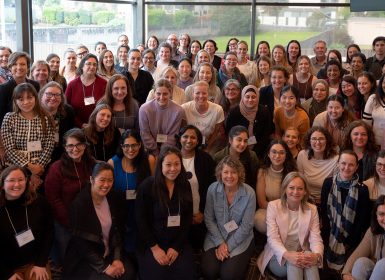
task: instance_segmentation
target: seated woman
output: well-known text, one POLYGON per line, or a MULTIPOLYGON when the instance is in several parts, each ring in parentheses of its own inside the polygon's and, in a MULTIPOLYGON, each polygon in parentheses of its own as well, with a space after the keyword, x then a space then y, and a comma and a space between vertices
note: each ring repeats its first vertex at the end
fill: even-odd
POLYGON ((191 186, 193 202, 193 217, 191 229, 189 235, 189 239, 193 249, 201 250, 203 247, 203 243, 207 229, 204 222, 204 215, 203 215, 206 202, 206 196, 209 185, 215 181, 215 168, 216 164, 209 154, 201 149, 202 139, 202 135, 199 129, 192 125, 188 125, 181 128, 177 136, 177 146, 180 147, 183 160, 183 164, 188 175, 191 174, 190 178, 188 179, 191 186))
POLYGON ((323 252, 324 248, 320 232, 319 219, 316 206, 308 202, 308 197, 309 193, 306 180, 304 176, 297 172, 291 172, 287 174, 282 183, 282 189, 281 198, 270 202, 267 209, 267 232, 268 240, 264 250, 258 258, 258 267, 263 275, 267 266, 274 275, 281 277, 287 277, 287 279, 319 279, 318 267, 322 267, 323 252))
POLYGON ((88 122, 83 129, 84 133, 86 137, 88 147, 91 153, 97 160, 106 161, 112 157, 115 153, 118 146, 119 141, 120 137, 120 133, 118 129, 112 123, 112 109, 106 104, 98 104, 94 110, 91 114, 88 122))
POLYGON ((328 84, 325 80, 319 79, 313 83, 312 90, 312 97, 308 99, 304 102, 301 104, 302 108, 306 111, 309 117, 310 123, 310 125, 313 125, 314 120, 317 115, 325 111, 326 111, 327 103, 327 99, 329 95, 329 88, 328 84))
POLYGON ((304 150, 300 151, 297 158, 298 171, 307 178, 308 181, 309 195, 315 204, 320 204, 322 184, 326 178, 332 175, 336 166, 337 158, 338 158, 336 149, 333 143, 333 140, 329 132, 324 127, 315 127, 313 126, 307 133, 304 139, 304 150))
POLYGON ((382 151, 379 151, 376 157, 375 165, 375 169, 374 176, 365 181, 364 182, 364 183, 368 188, 370 200, 374 201, 381 195, 385 195, 385 150, 380 150, 382 151))
POLYGON ((348 149, 354 151, 358 157, 358 168, 357 172, 359 176, 359 181, 361 182, 366 180, 373 176, 375 172, 375 165, 378 149, 374 139, 374 134, 371 127, 367 124, 361 120, 351 122, 347 128, 343 146, 342 147, 343 150, 348 149))
POLYGON ((244 183, 245 178, 245 174, 243 166, 240 161, 231 156, 225 156, 218 165, 216 169, 217 182, 211 184, 208 191, 204 216, 206 225, 208 230, 205 240, 201 264, 203 277, 208 280, 215 280, 219 278, 223 280, 243 279, 250 259, 254 253, 253 224, 253 218, 256 207, 255 191, 248 185, 244 183))
POLYGON ((111 190, 114 182, 113 169, 110 165, 104 162, 100 162, 95 165, 90 178, 90 185, 82 190, 72 203, 70 217, 72 236, 66 252, 64 264, 64 275, 63 279, 67 280, 78 279, 98 280, 117 279, 128 279, 132 280, 136 279, 135 272, 132 264, 122 258, 121 229, 121 209, 119 209, 116 196, 111 190))
POLYGON ((357 248, 354 251, 347 261, 342 271, 343 280, 365 279, 376 280, 380 280, 384 278, 385 272, 385 249, 383 245, 384 241, 385 225, 384 226, 385 206, 385 196, 381 195, 376 199, 371 216, 371 227, 366 232, 364 237, 357 248))
POLYGON ((51 279, 50 271, 48 265, 48 258, 53 239, 53 219, 50 206, 44 198, 30 189, 29 182, 29 173, 26 168, 13 165, 3 170, 0 177, 0 245, 1 249, 0 256, 0 278, 12 280, 27 279, 36 279, 47 280, 51 279))
POLYGON ((328 267, 337 271, 341 269, 352 252, 359 244, 369 225, 370 206, 369 195, 367 187, 358 181, 358 174, 356 173, 358 166, 358 157, 352 150, 345 150, 340 153, 338 160, 338 169, 336 174, 324 180, 322 188, 321 201, 322 236, 324 241, 328 267))
POLYGON ((141 106, 139 110, 139 119, 140 133, 145 147, 152 155, 157 155, 161 146, 164 144, 175 145, 176 142, 174 137, 178 132, 182 124, 182 121, 185 115, 184 111, 181 106, 180 106, 171 100, 173 89, 172 83, 165 79, 160 79, 155 84, 155 98, 141 106))
POLYGON ((218 103, 222 108, 224 112, 225 118, 226 119, 228 115, 230 110, 238 106, 241 98, 241 87, 238 81, 234 79, 231 79, 227 80, 222 90, 222 93, 218 103))
POLYGON ((52 258, 56 266, 59 267, 63 264, 64 255, 70 238, 70 227, 69 216, 70 206, 77 195, 88 183, 94 166, 96 162, 87 149, 86 138, 83 131, 78 128, 73 128, 65 133, 63 137, 63 144, 65 152, 61 156, 61 158, 53 163, 48 170, 45 180, 45 195, 52 208, 55 222, 55 237, 52 258))
POLYGON ((167 145, 162 147, 155 168, 155 176, 147 178, 139 187, 136 202, 136 222, 138 226, 137 256, 138 258, 140 279, 147 280, 157 279, 162 280, 174 279, 179 280, 185 279, 189 280, 193 280, 193 267, 192 250, 187 240, 188 235, 193 218, 193 206, 191 190, 182 162, 182 157, 180 152, 177 148, 167 145))
POLYGON ((356 119, 361 119, 364 110, 365 102, 364 104, 364 99, 363 97, 357 89, 357 82, 356 80, 353 76, 347 75, 342 78, 341 87, 341 96, 343 97, 344 103, 344 108, 346 108, 351 114, 355 116, 356 119))
POLYGON ((230 155, 240 160, 243 165, 245 174, 245 183, 246 183, 254 188, 256 182, 256 178, 258 167, 258 159, 254 151, 248 149, 248 144, 249 136, 247 128, 243 126, 238 125, 231 128, 228 134, 228 145, 223 149, 219 151, 214 155, 214 159, 217 164, 226 156, 230 155))
POLYGON ((287 145, 292 155, 294 160, 296 160, 299 152, 301 151, 301 147, 300 143, 299 132, 297 128, 292 127, 288 127, 285 131, 282 137, 282 139, 287 145))
POLYGON ((259 207, 255 214, 254 221, 255 228, 261 233, 266 234, 266 210, 269 202, 279 198, 281 195, 281 187, 282 181, 289 172, 296 171, 296 164, 287 145, 281 140, 273 140, 268 147, 268 152, 265 157, 262 166, 259 170, 256 188, 258 206, 259 207))

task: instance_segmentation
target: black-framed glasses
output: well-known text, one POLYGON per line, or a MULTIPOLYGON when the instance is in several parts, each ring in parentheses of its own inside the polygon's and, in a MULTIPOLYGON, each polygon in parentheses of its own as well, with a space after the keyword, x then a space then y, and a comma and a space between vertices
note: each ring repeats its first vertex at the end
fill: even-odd
POLYGON ((139 143, 135 143, 131 144, 123 144, 121 145, 122 149, 127 150, 131 149, 134 150, 138 149, 140 145, 139 143))
POLYGON ((65 145, 65 148, 69 150, 73 150, 75 148, 78 150, 84 149, 86 146, 86 144, 84 143, 79 143, 75 144, 71 144, 65 145))

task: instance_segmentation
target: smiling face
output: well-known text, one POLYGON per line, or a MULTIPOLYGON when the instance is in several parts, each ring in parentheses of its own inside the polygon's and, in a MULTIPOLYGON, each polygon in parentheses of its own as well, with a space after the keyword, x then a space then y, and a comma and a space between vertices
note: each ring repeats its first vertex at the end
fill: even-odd
POLYGON ((332 101, 329 101, 327 105, 327 113, 331 121, 337 121, 342 115, 344 111, 344 109, 341 103, 337 101, 332 101))
POLYGON ((28 92, 23 92, 20 98, 16 99, 16 103, 22 114, 27 114, 32 113, 36 104, 36 100, 33 94, 28 92))
POLYGON ((354 46, 352 46, 348 48, 347 53, 348 57, 351 58, 351 57, 354 53, 358 53, 360 51, 354 46))
POLYGON ((122 150, 125 157, 130 160, 134 160, 138 155, 141 147, 141 143, 138 142, 134 137, 130 136, 125 139, 123 144, 122 146, 122 150))
POLYGON ((298 57, 299 53, 299 46, 296 42, 292 42, 292 44, 291 42, 288 48, 289 57, 293 59, 296 59, 298 57))
POLYGON ((242 132, 232 138, 229 139, 230 149, 239 155, 245 151, 248 146, 248 136, 246 132, 242 132))
POLYGON ((257 105, 258 107, 259 98, 258 94, 250 91, 246 93, 245 93, 242 99, 242 101, 246 108, 251 109, 256 107, 257 105))
POLYGON ((236 49, 236 52, 239 59, 243 59, 246 58, 248 50, 248 48, 246 44, 242 43, 238 44, 238 45, 236 49))
POLYGON ((329 65, 327 68, 327 76, 329 80, 334 81, 339 80, 341 76, 341 74, 338 66, 336 65, 329 65))
POLYGON ((157 40, 155 38, 151 37, 150 37, 147 43, 148 44, 148 48, 154 50, 156 50, 158 46, 157 40))
POLYGON ((176 86, 177 82, 177 76, 174 71, 170 70, 168 71, 164 74, 163 78, 169 81, 172 85, 172 86, 176 86))
POLYGON ((296 177, 289 183, 285 191, 287 199, 287 203, 292 207, 298 207, 303 199, 305 197, 306 193, 305 185, 303 181, 300 177, 296 177))
POLYGON ((353 146, 353 148, 365 148, 368 142, 368 134, 364 126, 360 126, 353 128, 350 134, 350 135, 353 146))
POLYGON ((1 68, 5 68, 7 67, 10 54, 11 54, 8 49, 3 49, 5 50, 0 50, 0 66, 1 68))
POLYGON ((346 81, 342 81, 341 86, 342 91, 345 96, 350 97, 354 96, 355 92, 355 88, 354 85, 346 81))
POLYGON ((173 153, 170 153, 164 157, 162 164, 162 173, 166 181, 167 182, 171 182, 173 183, 180 173, 182 168, 181 163, 181 161, 178 155, 173 153))
POLYGON ((164 62, 165 63, 169 63, 171 59, 171 53, 169 48, 167 47, 161 47, 159 53, 160 60, 164 62))
POLYGON ((49 75, 48 66, 44 64, 38 64, 34 69, 32 76, 35 81, 42 82, 47 82, 49 77, 49 75))
POLYGON ((299 134, 298 130, 291 129, 287 129, 285 132, 285 133, 282 138, 283 141, 288 145, 289 149, 293 149, 296 148, 299 143, 299 134))
POLYGON ((67 66, 74 67, 75 67, 77 58, 76 57, 76 53, 74 52, 67 52, 65 57, 65 61, 67 65, 67 66))
POLYGON ((95 49, 95 53, 98 55, 100 55, 101 52, 106 49, 106 46, 103 44, 98 44, 95 49))
POLYGON ((371 88, 372 90, 372 85, 369 79, 365 76, 359 76, 357 80, 357 86, 358 90, 362 95, 366 95, 370 94, 371 88))
POLYGON ((96 116, 96 125, 98 130, 101 131, 102 131, 108 127, 111 121, 112 115, 111 111, 108 109, 106 108, 99 111, 96 116))
POLYGON ((227 54, 224 64, 227 71, 233 71, 237 65, 237 57, 235 55, 231 54, 229 54, 228 56, 227 54))
POLYGON ((356 56, 352 58, 351 63, 351 67, 353 71, 355 71, 360 72, 364 70, 364 64, 361 57, 360 56, 356 56))
POLYGON ((270 66, 268 62, 263 60, 260 60, 258 64, 258 68, 260 72, 262 75, 266 75, 268 74, 270 70, 270 66))
POLYGON ((193 92, 193 96, 195 103, 199 106, 203 106, 207 104, 208 102, 208 87, 204 85, 196 85, 194 88, 193 92))
POLYGON ((155 99, 159 106, 162 107, 167 106, 167 105, 169 101, 169 97, 170 99, 171 94, 168 88, 166 87, 157 87, 155 91, 155 99))
POLYGON ((198 64, 205 62, 210 63, 210 58, 208 53, 206 52, 200 52, 198 55, 198 64))
POLYGON ((51 72, 57 72, 59 71, 60 63, 60 58, 58 57, 53 57, 52 59, 48 61, 48 62, 51 72))
POLYGON ((124 98, 127 96, 128 92, 127 84, 126 84, 125 80, 121 79, 119 79, 114 82, 112 86, 112 95, 116 103, 117 102, 123 102, 124 98))
POLYGON ((304 74, 310 73, 310 65, 309 61, 305 58, 303 58, 299 61, 298 66, 298 71, 299 73, 304 74))
POLYGON ((68 137, 65 143, 65 150, 68 156, 68 157, 77 162, 81 162, 80 161, 84 154, 84 152, 86 148, 86 144, 81 142, 77 139, 74 137, 68 137))
POLYGON ((105 52, 102 62, 106 69, 108 69, 114 65, 114 57, 111 51, 106 51, 108 52, 105 52))
POLYGON ((88 76, 92 77, 96 75, 97 67, 97 60, 95 58, 91 57, 85 61, 83 68, 83 73, 82 75, 88 76))
POLYGON ((273 60, 278 64, 279 64, 283 63, 284 55, 284 53, 282 49, 280 48, 274 48, 273 53, 273 60))
POLYGON ((5 178, 4 182, 4 186, 3 186, 5 194, 5 198, 8 200, 15 200, 21 197, 24 192, 26 188, 27 179, 22 171, 17 169, 10 172, 8 176, 5 178))
POLYGON ((316 155, 323 155, 324 152, 326 147, 327 141, 326 137, 323 133, 319 131, 316 131, 312 133, 310 139, 311 148, 316 155))
POLYGON ((381 227, 385 230, 385 204, 378 206, 377 209, 376 213, 377 221, 381 227))
POLYGON ((205 82, 210 83, 211 80, 213 75, 211 69, 212 68, 207 65, 201 67, 200 68, 199 72, 198 77, 200 81, 207 81, 205 82))
POLYGON ((343 181, 347 181, 351 179, 355 173, 358 167, 358 164, 355 157, 353 155, 347 154, 342 154, 338 162, 338 167, 340 176, 343 181))
POLYGON ((270 77, 271 83, 273 88, 280 91, 284 86, 285 85, 287 80, 285 76, 283 71, 277 70, 273 70, 270 77))
POLYGON ((213 56, 214 55, 216 50, 215 51, 215 47, 213 43, 211 42, 206 42, 205 47, 204 45, 204 50, 205 50, 211 55, 209 56, 213 56))
POLYGON ((258 47, 258 54, 261 56, 269 56, 269 48, 267 44, 265 43, 261 43, 258 47))
POLYGON ((113 173, 111 170, 103 170, 98 173, 95 178, 91 178, 91 193, 95 196, 101 198, 106 196, 112 188, 114 180, 113 173))
POLYGON ((146 53, 143 57, 143 65, 148 69, 153 69, 154 67, 155 62, 155 58, 153 54, 150 52, 146 53))
POLYGON ((385 157, 378 157, 376 161, 376 173, 377 173, 380 180, 385 180, 385 157))
POLYGON ((239 175, 236 169, 224 164, 221 173, 221 179, 225 187, 231 188, 235 188, 238 186, 239 180, 239 175))
POLYGON ((328 95, 327 89, 325 85, 321 83, 317 83, 314 87, 313 91, 313 95, 312 95, 314 99, 318 102, 320 102, 326 99, 328 95))
POLYGON ((28 63, 26 58, 25 57, 21 57, 17 59, 16 62, 10 69, 12 75, 16 80, 25 79, 28 71, 28 63))
POLYGON ((224 88, 225 97, 230 101, 230 104, 232 101, 236 102, 236 100, 239 100, 240 96, 241 93, 239 88, 234 84, 229 84, 228 86, 224 88))
POLYGON ((282 169, 284 163, 286 159, 286 151, 284 147, 280 144, 274 144, 270 149, 268 155, 269 159, 270 157, 271 164, 274 169, 278 170, 282 169))
POLYGON ((120 62, 126 63, 128 59, 128 52, 126 48, 124 47, 120 47, 122 48, 119 48, 118 54, 118 58, 120 62))
POLYGON ((198 143, 198 137, 195 130, 193 129, 187 129, 183 135, 181 136, 180 141, 182 147, 182 151, 189 152, 190 152, 194 151, 198 143))
POLYGON ((44 92, 43 96, 42 94, 41 102, 44 107, 48 109, 48 111, 56 111, 61 103, 62 101, 62 95, 61 90, 57 87, 48 87, 44 92))
POLYGON ((296 97, 292 91, 290 90, 281 94, 280 101, 281 106, 283 107, 285 111, 291 111, 295 110, 295 108, 297 101, 296 97))
POLYGON ((193 42, 191 45, 190 49, 191 53, 191 54, 195 55, 199 52, 200 48, 200 46, 197 42, 193 42))
POLYGON ((130 70, 135 70, 136 72, 139 68, 141 63, 141 56, 140 52, 134 51, 129 54, 129 66, 130 70))
POLYGON ((192 69, 191 65, 188 61, 184 60, 182 61, 181 61, 178 67, 178 71, 181 79, 184 80, 185 80, 189 79, 192 69))

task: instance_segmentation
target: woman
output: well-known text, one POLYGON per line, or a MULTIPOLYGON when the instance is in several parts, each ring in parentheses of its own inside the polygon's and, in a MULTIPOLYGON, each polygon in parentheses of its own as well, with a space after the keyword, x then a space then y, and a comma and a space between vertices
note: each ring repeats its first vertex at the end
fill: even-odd
POLYGON ((7 159, 9 164, 24 166, 28 168, 32 174, 30 187, 34 190, 42 183, 41 178, 47 165, 51 161, 51 156, 54 146, 54 129, 52 121, 48 114, 41 107, 39 103, 38 95, 34 87, 30 84, 26 83, 21 83, 15 89, 13 95, 13 112, 7 113, 1 127, 1 133, 7 159))
MULTIPOLYGON (((200 50, 199 50, 195 57, 193 68, 194 71, 197 72, 197 70, 201 63, 205 62, 212 66, 211 62, 210 61, 210 56, 208 52, 206 50, 202 49, 200 50)), ((216 68, 215 71, 216 73, 216 68)))
POLYGON ((286 54, 285 48, 281 45, 275 45, 272 50, 272 65, 275 66, 280 66, 285 67, 287 71, 291 74, 293 73, 293 68, 289 65, 286 54))
POLYGON ((115 69, 114 61, 114 57, 112 51, 106 49, 101 52, 99 56, 98 69, 97 73, 108 81, 111 77, 117 73, 115 69))
POLYGON ((273 140, 268 147, 268 151, 264 158, 262 166, 258 171, 258 175, 256 188, 257 200, 259 207, 255 214, 254 221, 255 228, 261 233, 266 234, 266 210, 269 202, 278 199, 281 195, 281 185, 283 180, 289 172, 296 171, 296 164, 286 143, 281 140, 273 140))
POLYGON ((265 56, 270 58, 271 56, 270 46, 268 42, 266 41, 260 41, 257 45, 256 50, 255 61, 257 61, 261 56, 265 56))
POLYGON ((141 106, 139 110, 139 120, 140 132, 145 148, 153 155, 158 155, 160 147, 165 144, 175 145, 175 134, 177 134, 182 124, 182 121, 184 117, 184 112, 181 106, 172 101, 171 98, 173 91, 173 86, 167 79, 160 79, 155 84, 155 88, 154 92, 155 98, 141 106))
POLYGON ((351 57, 351 67, 350 73, 353 77, 357 79, 360 74, 365 70, 366 57, 364 54, 360 53, 354 53, 351 57))
POLYGON ((353 150, 356 154, 358 158, 358 166, 357 173, 359 177, 360 182, 367 180, 375 174, 375 165, 378 148, 374 141, 374 134, 370 126, 361 120, 351 122, 347 128, 347 129, 342 149, 346 149, 353 150))
MULTIPOLYGON (((216 72, 214 68, 210 63, 206 62, 201 62, 198 67, 195 75, 193 81, 195 83, 199 81, 204 81, 208 83, 209 85, 209 99, 211 102, 218 103, 220 99, 221 95, 221 91, 220 89, 216 84, 216 72)), ((186 87, 185 92, 186 102, 194 100, 193 99, 193 85, 189 85, 191 86, 186 87)))
POLYGON ((3 170, 0 177, 0 244, 1 248, 0 259, 0 278, 13 280, 22 279, 36 279, 47 280, 51 279, 48 263, 49 252, 52 244, 53 230, 53 222, 52 213, 49 205, 44 198, 30 189, 29 182, 29 173, 26 168, 18 166, 12 165, 3 170))
POLYGON ((246 41, 241 41, 237 43, 236 53, 238 58, 238 64, 237 66, 241 73, 245 76, 248 85, 249 84, 253 84, 253 86, 256 82, 256 74, 258 70, 255 62, 248 60, 248 45, 246 41))
POLYGON ((328 267, 337 271, 341 269, 352 252, 359 244, 369 225, 370 205, 369 195, 367 187, 358 181, 358 174, 356 173, 358 166, 358 159, 356 154, 350 150, 345 150, 340 153, 337 164, 338 168, 337 173, 331 177, 325 179, 322 187, 321 202, 322 234, 326 250, 326 258, 328 267))
POLYGON ((71 207, 70 216, 72 235, 66 252, 64 266, 64 275, 63 279, 101 279, 127 279, 132 280, 136 279, 135 270, 132 263, 126 260, 122 256, 121 227, 122 227, 119 206, 116 195, 111 191, 114 180, 113 168, 105 162, 101 162, 96 164, 90 177, 90 184, 80 192, 73 202, 71 207))
POLYGON ((75 114, 75 125, 80 128, 81 128, 87 123, 92 112, 95 108, 95 105, 102 96, 104 95, 107 81, 98 75, 97 74, 97 69, 98 61, 96 56, 92 54, 88 54, 84 56, 79 65, 78 72, 79 76, 69 83, 65 93, 66 94, 67 102, 73 107, 75 114))
POLYGON ((155 64, 156 68, 155 72, 153 74, 154 80, 155 82, 159 79, 161 74, 166 67, 171 66, 175 68, 179 67, 178 66, 178 62, 174 60, 172 60, 171 53, 172 53, 172 49, 171 45, 166 42, 164 42, 160 44, 159 48, 159 52, 158 54, 159 58, 156 62, 155 64))
POLYGON ((256 180, 256 175, 258 168, 258 159, 254 151, 248 150, 248 142, 249 136, 247 128, 243 126, 238 125, 231 128, 228 134, 228 145, 223 149, 219 151, 214 155, 214 159, 217 164, 225 157, 229 155, 240 160, 243 165, 245 174, 245 183, 251 186, 255 186, 256 180))
POLYGON ((136 222, 138 226, 138 240, 137 244, 138 250, 137 256, 138 258, 140 279, 147 280, 157 279, 161 280, 172 279, 193 279, 193 264, 192 251, 187 239, 188 234, 193 218, 193 206, 191 190, 182 161, 182 157, 180 151, 176 148, 167 145, 162 148, 156 163, 155 171, 155 175, 148 178, 140 185, 137 196, 136 203, 136 222))
POLYGON ((355 118, 354 115, 344 108, 344 101, 341 95, 330 95, 327 100, 327 107, 326 111, 322 112, 315 117, 313 124, 313 126, 321 126, 327 129, 332 136, 335 145, 341 146, 343 143, 343 138, 346 133, 346 129, 349 123, 356 119, 355 118))
POLYGON ((50 68, 47 62, 43 60, 38 60, 34 62, 31 68, 31 73, 30 78, 39 83, 40 87, 41 88, 47 84, 50 80, 50 68))
POLYGON ((377 90, 375 94, 370 95, 366 103, 363 115, 363 120, 367 123, 372 126, 375 137, 376 144, 382 148, 380 149, 385 149, 385 143, 384 139, 385 139, 383 131, 383 124, 385 120, 385 75, 383 75, 380 80, 377 90))
POLYGON ((281 92, 280 101, 280 107, 276 108, 274 112, 275 134, 276 138, 279 139, 281 138, 284 132, 288 127, 293 126, 299 130, 300 134, 300 141, 302 142, 304 136, 310 127, 310 121, 306 111, 301 108, 300 104, 299 95, 299 91, 296 87, 288 85, 283 88, 281 92))
POLYGON ((228 79, 235 79, 240 83, 242 88, 249 84, 248 83, 245 77, 240 71, 237 66, 237 57, 236 53, 230 52, 229 52, 224 55, 224 63, 220 68, 218 71, 217 82, 218 87, 222 90, 224 85, 228 79))
MULTIPOLYGON (((292 67, 293 71, 293 72, 297 72, 298 68, 297 67, 299 63, 298 64, 298 60, 301 56, 301 47, 300 43, 296 40, 291 40, 287 45, 286 49, 286 53, 288 64, 292 67)), ((309 67, 312 64, 310 63, 309 67)), ((310 61, 310 59, 309 58, 309 63, 310 61)))
POLYGON ((269 57, 265 56, 261 56, 256 62, 258 70, 256 74, 256 82, 255 86, 258 88, 259 88, 270 85, 270 79, 269 75, 271 67, 272 67, 272 63, 269 57))
POLYGON ((124 72, 128 70, 128 53, 130 49, 127 45, 122 45, 118 47, 116 57, 115 69, 117 73, 124 74, 124 72))
POLYGON ((230 156, 226 156, 218 165, 216 169, 217 182, 211 184, 208 191, 204 216, 206 225, 208 230, 205 240, 201 264, 203 277, 208 280, 221 279, 243 279, 249 263, 250 259, 254 253, 253 224, 253 217, 256 206, 255 192, 250 186, 244 183, 245 177, 244 169, 240 161, 230 156))
POLYGON ((179 61, 178 70, 179 76, 177 84, 177 86, 185 90, 187 86, 193 84, 193 80, 192 73, 193 75, 192 68, 192 64, 190 59, 188 58, 183 58, 179 61))
POLYGON ((116 128, 112 122, 112 110, 110 106, 106 104, 101 103, 96 106, 94 110, 91 114, 88 123, 84 126, 83 130, 87 140, 87 144, 93 157, 100 161, 106 161, 112 157, 116 152, 118 145, 120 137, 120 132, 118 128, 116 128))
POLYGON ((322 127, 313 126, 307 133, 304 139, 304 150, 301 150, 298 155, 297 160, 298 171, 306 177, 309 185, 309 196, 315 204, 319 205, 321 201, 321 188, 323 183, 326 178, 332 175, 336 167, 337 160, 338 156, 333 143, 333 139, 328 130, 322 127))
POLYGON ((148 72, 154 77, 153 74, 154 74, 156 69, 155 62, 156 55, 155 52, 150 49, 146 49, 142 54, 142 65, 141 69, 148 72))
POLYGON ((65 78, 66 79, 66 83, 68 84, 74 79, 77 77, 77 70, 76 61, 77 59, 75 50, 69 48, 65 50, 64 55, 65 65, 60 69, 59 74, 65 78))
POLYGON ((237 51, 237 45, 239 42, 240 41, 236 38, 230 38, 227 43, 226 45, 226 49, 225 52, 230 52, 228 51, 235 52, 237 51))
POLYGON ((184 34, 180 34, 179 39, 179 44, 178 49, 179 53, 185 56, 188 54, 190 48, 191 38, 187 33, 182 33, 184 34))
POLYGON ((320 232, 320 228, 318 215, 316 206, 308 202, 309 192, 306 180, 304 176, 297 172, 290 172, 284 179, 282 183, 282 189, 280 198, 269 203, 267 210, 267 231, 268 241, 264 250, 258 258, 258 266, 263 274, 267 266, 273 274, 279 277, 287 277, 287 279, 319 279, 318 267, 322 267, 323 255, 324 248, 320 232))
POLYGON ((312 97, 312 86, 317 79, 317 77, 313 75, 312 66, 311 61, 308 56, 303 55, 298 57, 297 63, 295 69, 296 69, 295 73, 291 74, 289 79, 289 83, 298 89, 300 94, 301 103, 312 97))
POLYGON ((356 80, 353 76, 347 75, 342 78, 341 87, 341 96, 343 97, 345 105, 344 106, 348 111, 358 119, 361 119, 364 108, 364 100, 362 95, 358 92, 357 87, 357 82, 356 80))
POLYGON ((376 92, 377 87, 377 83, 372 73, 364 71, 357 77, 357 88, 359 92, 363 97, 365 103, 365 105, 368 100, 370 95, 375 94, 376 92))
POLYGON ((241 88, 240 84, 237 80, 233 79, 228 79, 230 80, 227 80, 223 88, 222 92, 223 92, 219 101, 219 105, 221 105, 224 112, 226 118, 230 110, 239 105, 239 104, 241 97, 241 88))
POLYGON ((187 55, 188 59, 189 58, 193 65, 193 70, 195 67, 195 65, 196 57, 198 53, 202 48, 200 41, 196 40, 192 40, 190 45, 190 49, 188 54, 187 55))
POLYGON ((325 111, 326 111, 327 103, 327 99, 329 95, 329 87, 328 83, 324 80, 320 79, 318 79, 313 83, 312 88, 312 97, 308 99, 303 103, 301 104, 302 108, 306 111, 309 117, 310 123, 312 126, 314 121, 314 120, 317 115, 325 111))
POLYGON ((207 39, 203 44, 203 48, 210 56, 210 61, 209 61, 217 71, 219 71, 222 64, 222 60, 219 56, 215 55, 215 53, 218 49, 217 44, 214 40, 210 39, 207 39))
POLYGON ((249 137, 248 143, 256 153, 261 160, 266 153, 266 149, 270 141, 270 137, 274 131, 274 127, 271 116, 268 110, 265 106, 259 104, 259 92, 257 88, 251 85, 250 85, 243 88, 239 105, 230 110, 226 120, 225 127, 226 135, 230 130, 231 128, 237 125, 242 125, 248 129, 249 137))
POLYGON ((71 106, 67 104, 64 95, 62 88, 57 82, 51 81, 42 88, 39 93, 39 101, 41 106, 52 118, 54 122, 54 138, 55 144, 54 149, 51 156, 51 162, 58 160, 63 152, 63 136, 65 132, 74 127, 74 112, 71 106))
POLYGON ((202 144, 202 135, 199 129, 192 125, 188 125, 181 128, 177 136, 177 145, 181 150, 183 165, 188 175, 191 174, 188 179, 191 187, 193 206, 193 214, 192 223, 189 235, 189 241, 193 248, 197 250, 202 250, 205 236, 207 230, 204 221, 204 213, 208 188, 215 180, 215 162, 208 153, 205 152, 200 148, 202 144))
POLYGON ((299 152, 301 151, 300 138, 300 134, 297 128, 293 127, 288 127, 285 131, 282 137, 282 139, 287 145, 292 155, 294 160, 296 160, 299 152))
POLYGON ((381 195, 375 202, 371 217, 371 226, 366 232, 364 237, 357 248, 354 251, 347 261, 342 272, 342 280, 365 279, 378 280, 382 279, 385 272, 384 269, 385 261, 384 257, 385 252, 383 242, 385 230, 385 226, 383 222, 385 213, 385 196, 381 195))
POLYGON ((346 61, 347 62, 343 63, 344 70, 345 69, 348 71, 350 71, 351 56, 355 53, 361 52, 361 51, 360 47, 356 44, 351 44, 347 47, 346 56, 346 61))
POLYGON ((49 65, 50 71, 50 79, 60 84, 63 89, 64 93, 65 91, 67 86, 67 82, 65 78, 59 73, 60 67, 60 58, 57 54, 53 53, 52 53, 47 56, 46 61, 49 65))
POLYGON ((8 68, 8 64, 9 56, 11 55, 12 51, 9 47, 4 46, 0 46, 0 84, 2 84, 6 82, 11 79, 12 76, 10 71, 8 68))
POLYGON ((151 35, 147 40, 145 47, 146 49, 150 49, 151 50, 155 53, 157 53, 158 48, 159 44, 159 40, 158 39, 155 35, 151 35))
POLYGON ((139 132, 133 129, 127 129, 122 135, 117 152, 108 162, 114 169, 114 182, 113 189, 117 192, 120 197, 120 202, 122 203, 123 209, 119 209, 123 211, 124 231, 124 250, 129 258, 136 261, 135 254, 135 246, 137 238, 136 232, 137 228, 135 221, 135 202, 138 186, 148 177, 154 174, 155 162, 155 157, 146 153, 139 132))
POLYGON ((329 51, 326 58, 326 63, 316 74, 318 79, 327 79, 327 72, 326 65, 328 61, 334 60, 338 62, 341 66, 341 77, 346 74, 348 74, 350 73, 343 68, 342 67, 342 57, 341 53, 337 50, 335 49, 333 49, 329 51))
POLYGON ((332 59, 327 62, 325 67, 326 71, 326 81, 328 82, 329 86, 329 95, 332 95, 340 93, 340 86, 342 79, 343 73, 343 69, 339 61, 332 59))
POLYGON ((87 149, 86 139, 82 129, 74 128, 64 133, 63 142, 64 151, 59 160, 55 161, 50 167, 45 179, 45 195, 52 208, 55 222, 55 235, 53 251, 53 261, 58 266, 62 266, 66 249, 71 236, 70 233, 70 220, 69 214, 70 206, 77 195, 88 183, 94 166, 96 162, 87 149))
POLYGON ((95 43, 94 48, 95 54, 100 56, 100 55, 102 51, 107 49, 107 47, 105 43, 100 41, 99 41, 95 43))
POLYGON ((375 201, 380 195, 385 195, 385 150, 380 150, 376 156, 375 165, 375 169, 374 176, 364 181, 364 184, 368 187, 369 195, 371 201, 375 201))
POLYGON ((98 102, 109 105, 112 110, 112 122, 114 127, 118 128, 122 134, 126 129, 139 129, 139 108, 137 103, 135 99, 133 99, 132 94, 131 88, 128 80, 125 75, 120 74, 116 74, 109 80, 107 84, 105 93, 103 98, 98 102))

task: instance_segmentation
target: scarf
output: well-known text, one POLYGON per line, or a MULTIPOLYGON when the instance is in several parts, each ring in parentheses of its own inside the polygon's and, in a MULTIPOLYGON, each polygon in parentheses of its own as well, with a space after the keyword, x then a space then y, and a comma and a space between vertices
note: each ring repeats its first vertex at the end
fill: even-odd
POLYGON ((243 102, 243 98, 245 94, 249 92, 253 92, 259 97, 258 93, 258 89, 254 86, 253 85, 249 85, 245 87, 244 87, 241 93, 241 100, 239 106, 241 114, 249 121, 248 129, 249 135, 250 138, 254 133, 253 126, 256 116, 258 109, 258 105, 254 108, 247 108, 243 102))
POLYGON ((333 178, 333 182, 327 201, 327 213, 330 219, 330 228, 329 243, 326 252, 326 258, 329 267, 336 270, 341 270, 346 260, 345 242, 349 235, 353 230, 359 191, 358 175, 356 173, 350 181, 341 181, 338 172, 333 178), (344 205, 342 205, 341 198, 341 188, 349 189, 344 205))
POLYGON ((234 79, 241 83, 241 74, 238 68, 236 68, 234 69, 234 73, 229 77, 226 73, 225 67, 226 66, 222 65, 218 72, 218 76, 220 80, 222 85, 224 85, 228 79, 234 79))

